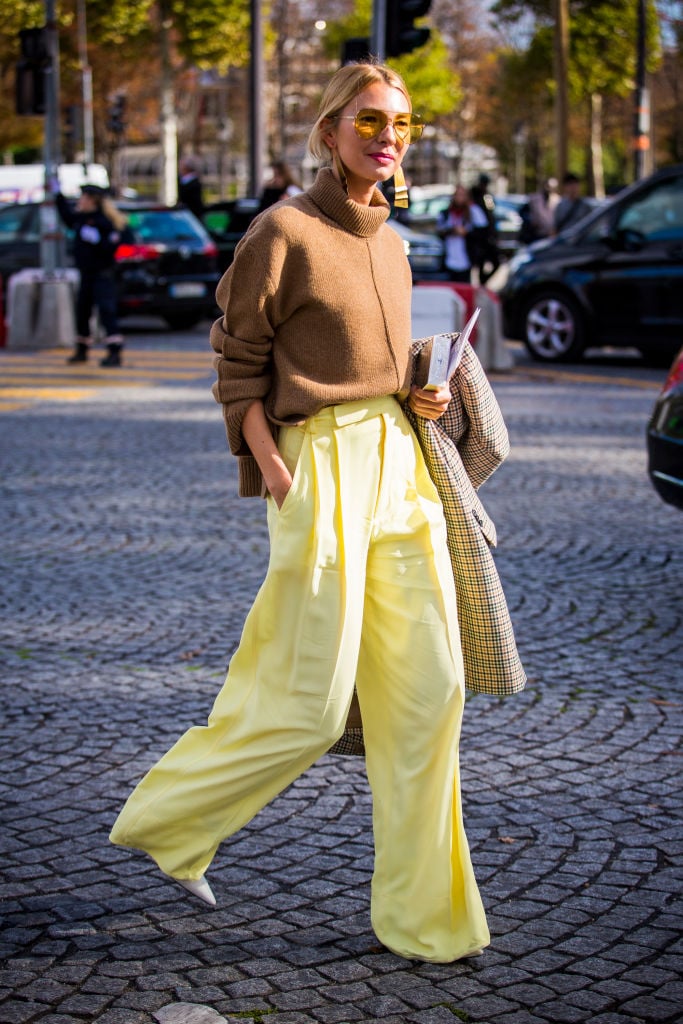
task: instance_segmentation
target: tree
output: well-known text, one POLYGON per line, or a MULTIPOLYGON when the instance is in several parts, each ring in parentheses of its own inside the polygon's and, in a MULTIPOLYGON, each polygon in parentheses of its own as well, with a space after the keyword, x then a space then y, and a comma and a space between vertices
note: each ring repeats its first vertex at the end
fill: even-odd
MULTIPOLYGON (((623 96, 633 91, 636 66, 637 0, 569 0, 569 89, 573 101, 588 111, 587 119, 590 126, 590 170, 596 194, 603 193, 602 120, 603 101, 606 96, 623 96)), ((553 27, 553 0, 498 0, 493 9, 504 22, 531 15, 534 22, 534 38, 539 39, 553 27)), ((647 0, 647 48, 650 69, 655 67, 659 58, 657 9, 654 0, 647 0)), ((548 90, 555 90, 556 84, 551 76, 548 81, 548 90)))
MULTIPOLYGON (((135 119, 148 109, 158 131, 158 111, 161 107, 161 135, 167 137, 169 124, 174 131, 175 111, 178 105, 175 86, 191 68, 211 68, 221 72, 248 62, 249 0, 203 0, 201 5, 185 0, 89 0, 86 4, 90 63, 93 69, 96 123, 100 149, 107 148, 106 130, 107 106, 114 92, 125 92, 129 97, 128 109, 135 112, 135 119)), ((5 0, 0 28, 0 72, 4 86, 0 103, 0 147, 6 148, 22 136, 39 139, 42 134, 42 122, 22 118, 23 124, 4 108, 14 89, 9 87, 18 49, 18 29, 43 24, 44 4, 39 0, 5 0)), ((69 104, 77 103, 79 78, 76 32, 76 0, 64 0, 59 7, 60 40, 63 90, 69 104)), ((175 178, 175 168, 167 169, 163 179, 175 178)))

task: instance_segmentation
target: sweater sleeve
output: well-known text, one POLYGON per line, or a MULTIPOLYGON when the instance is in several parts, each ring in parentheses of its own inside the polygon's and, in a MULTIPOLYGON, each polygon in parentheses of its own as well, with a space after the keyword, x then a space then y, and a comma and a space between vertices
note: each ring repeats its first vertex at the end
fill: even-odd
POLYGON ((265 231, 254 228, 239 244, 232 264, 219 283, 216 295, 219 307, 224 311, 223 316, 214 323, 210 335, 210 343, 217 354, 214 363, 218 376, 212 390, 216 401, 222 404, 229 445, 233 454, 243 456, 251 454, 242 434, 242 419, 254 399, 264 399, 272 387, 272 340, 275 332, 274 311, 274 287, 275 269, 273 265, 277 247, 263 244, 265 231))
POLYGON ((64 195, 59 191, 55 197, 57 209, 60 216, 65 225, 70 228, 74 227, 75 223, 79 218, 72 208, 64 195))

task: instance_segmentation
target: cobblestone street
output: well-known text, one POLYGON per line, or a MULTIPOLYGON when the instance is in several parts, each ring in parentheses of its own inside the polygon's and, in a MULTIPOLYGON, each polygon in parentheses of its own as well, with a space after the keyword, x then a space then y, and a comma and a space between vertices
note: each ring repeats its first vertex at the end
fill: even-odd
MULTIPOLYGON (((465 822, 493 940, 482 957, 445 966, 405 961, 379 948, 369 922, 369 883, 372 867, 371 801, 362 759, 327 755, 220 849, 208 876, 219 903, 215 911, 184 895, 141 854, 113 847, 106 837, 133 784, 188 726, 205 722, 267 562, 264 503, 236 498, 236 463, 228 454, 207 352, 205 370, 130 386, 93 386, 70 398, 52 393, 1 412, 1 701, 2 912, 0 1014, 1 1024, 206 1024, 243 1020, 275 1024, 458 1024, 678 1024, 683 1014, 681 967, 681 708, 683 704, 682 514, 661 502, 646 477, 645 425, 657 391, 655 383, 513 372, 492 377, 511 434, 512 454, 480 493, 499 530, 497 559, 530 682, 524 694, 504 700, 475 695, 468 699, 461 745, 465 822)), ((130 365, 150 355, 130 347, 130 365)), ((38 371, 42 355, 25 357, 38 371)))

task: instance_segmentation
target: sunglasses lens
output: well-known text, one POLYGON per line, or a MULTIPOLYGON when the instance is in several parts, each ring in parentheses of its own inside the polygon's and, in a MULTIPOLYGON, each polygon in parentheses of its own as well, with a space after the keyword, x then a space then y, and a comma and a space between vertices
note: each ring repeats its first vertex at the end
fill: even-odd
POLYGON ((410 115, 397 115, 394 120, 394 130, 398 138, 405 142, 411 135, 411 122, 410 115))
POLYGON ((418 116, 414 114, 410 120, 409 127, 410 143, 415 142, 422 137, 424 127, 424 123, 416 117, 418 116))
POLYGON ((368 139, 373 138, 381 132, 387 123, 387 118, 380 110, 365 109, 357 113, 355 120, 355 128, 357 133, 361 138, 368 139))
MULTIPOLYGON (((360 138, 371 139, 377 136, 383 131, 390 119, 383 111, 372 109, 363 109, 356 114, 354 124, 356 132, 360 138)), ((396 136, 403 143, 417 141, 422 135, 424 125, 418 115, 404 114, 397 114, 391 121, 396 136)))

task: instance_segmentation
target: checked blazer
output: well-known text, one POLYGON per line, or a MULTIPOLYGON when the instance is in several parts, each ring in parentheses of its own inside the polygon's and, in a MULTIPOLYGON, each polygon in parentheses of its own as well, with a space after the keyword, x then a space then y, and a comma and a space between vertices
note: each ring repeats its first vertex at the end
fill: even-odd
MULTIPOLYGON (((508 435, 498 403, 481 364, 472 347, 466 341, 460 363, 449 382, 452 398, 447 410, 438 420, 427 420, 414 414, 406 403, 404 410, 416 433, 430 474, 442 501, 446 521, 448 546, 455 580, 466 686, 471 690, 502 696, 518 692, 525 686, 526 676, 519 658, 506 600, 491 551, 497 540, 495 527, 478 497, 477 489, 509 454, 508 435)), ((411 342, 414 361, 413 382, 419 385, 426 381, 432 337, 411 342)))
MULTIPOLYGON (((503 697, 521 691, 526 684, 526 676, 518 654, 506 600, 491 551, 497 542, 496 529, 478 497, 477 490, 509 454, 508 433, 498 404, 482 366, 472 347, 466 341, 460 364, 449 382, 452 398, 447 411, 434 422, 415 415, 406 402, 403 410, 416 433, 429 472, 443 505, 447 529, 447 541, 455 582, 466 686, 471 690, 503 697)), ((361 756, 365 753, 362 722, 355 692, 344 732, 329 753, 361 756)), ((433 337, 412 341, 412 382, 420 385, 426 381, 433 337)))

